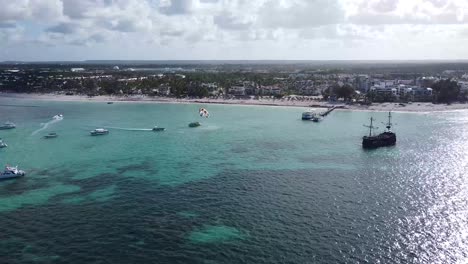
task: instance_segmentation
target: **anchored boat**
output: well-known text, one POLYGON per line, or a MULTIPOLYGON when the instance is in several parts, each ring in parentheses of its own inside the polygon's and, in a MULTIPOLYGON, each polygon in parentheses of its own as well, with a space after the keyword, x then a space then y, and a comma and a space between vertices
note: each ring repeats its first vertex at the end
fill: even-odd
POLYGON ((4 124, 0 126, 0 130, 11 129, 17 128, 16 127, 16 125, 14 123, 10 122, 5 122, 4 124))
POLYGON ((7 165, 2 173, 0 173, 0 180, 21 177, 25 175, 25 171, 21 170, 18 169, 18 166, 14 167, 11 167, 7 165))
POLYGON ((302 115, 302 120, 313 120, 317 115, 316 113, 312 112, 303 112, 302 115))
POLYGON ((369 126, 365 126, 369 128, 369 134, 368 136, 364 136, 362 142, 362 147, 366 149, 370 149, 388 146, 392 146, 396 144, 396 134, 390 130, 392 126, 391 120, 392 116, 390 111, 388 117, 388 121, 386 124, 386 131, 378 135, 373 135, 372 133, 373 129, 377 129, 377 127, 374 127, 373 124, 374 119, 371 117, 369 126))
POLYGON ((194 128, 192 127, 198 127, 202 125, 198 122, 193 122, 189 124, 189 128, 190 127, 194 128))

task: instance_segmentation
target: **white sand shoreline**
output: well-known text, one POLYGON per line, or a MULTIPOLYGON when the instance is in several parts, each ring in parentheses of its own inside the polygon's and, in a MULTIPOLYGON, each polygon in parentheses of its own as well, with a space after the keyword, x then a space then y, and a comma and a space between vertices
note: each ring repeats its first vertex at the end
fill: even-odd
POLYGON ((163 97, 137 96, 100 96, 90 97, 83 95, 40 94, 8 93, 0 93, 0 97, 9 98, 30 100, 53 101, 88 102, 118 102, 141 103, 173 103, 196 104, 219 104, 261 106, 295 107, 322 108, 334 106, 340 106, 340 110, 361 111, 384 111, 407 112, 437 112, 463 110, 468 110, 468 104, 456 103, 450 105, 442 104, 435 104, 423 102, 416 102, 403 106, 397 103, 375 103, 369 106, 353 105, 345 105, 339 102, 335 104, 318 101, 293 101, 266 99, 255 100, 235 99, 183 99, 163 97))

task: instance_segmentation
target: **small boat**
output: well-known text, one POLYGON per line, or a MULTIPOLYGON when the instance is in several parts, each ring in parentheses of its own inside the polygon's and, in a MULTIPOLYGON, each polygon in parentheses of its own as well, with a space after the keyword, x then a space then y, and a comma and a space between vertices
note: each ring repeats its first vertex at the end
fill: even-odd
POLYGON ((107 102, 107 104, 113 104, 113 102, 107 102))
POLYGON ((105 129, 101 128, 97 128, 99 129, 95 129, 92 131, 90 131, 91 136, 105 135, 109 133, 109 131, 105 129))
POLYGON ((303 112, 302 115, 302 120, 313 120, 314 117, 316 117, 316 113, 312 112, 303 112))
POLYGON ((0 148, 4 148, 8 146, 6 143, 5 144, 1 138, 0 141, 0 148))
POLYGON ((53 116, 53 119, 56 120, 63 120, 63 116, 64 115, 61 114, 53 116))
POLYGON ((25 173, 23 170, 19 170, 17 166, 15 167, 11 167, 7 165, 2 173, 0 173, 0 180, 7 179, 16 178, 21 177, 25 175, 25 173))
POLYGON ((156 126, 151 130, 157 132, 163 131, 167 130, 165 128, 161 128, 161 127, 156 126))
POLYGON ((323 118, 319 116, 314 116, 312 120, 314 122, 319 122, 323 120, 323 118))
POLYGON ((4 124, 0 126, 0 130, 11 129, 17 128, 16 127, 16 125, 14 123, 10 122, 5 122, 4 124))
POLYGON ((189 124, 189 128, 190 127, 194 128, 192 127, 198 127, 202 125, 198 122, 193 122, 189 124))
POLYGON ((43 137, 43 138, 47 139, 54 138, 58 137, 58 134, 53 132, 52 132, 48 134, 43 137))

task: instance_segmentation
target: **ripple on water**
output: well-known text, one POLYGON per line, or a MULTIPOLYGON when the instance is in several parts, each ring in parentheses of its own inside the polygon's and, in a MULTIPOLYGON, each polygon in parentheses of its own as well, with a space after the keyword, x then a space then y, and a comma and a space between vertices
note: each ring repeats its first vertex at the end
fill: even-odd
POLYGON ((192 211, 181 211, 176 214, 178 215, 185 218, 193 218, 198 217, 198 214, 192 211))
POLYGON ((214 243, 220 243, 227 242, 235 240, 240 240, 245 239, 245 234, 239 230, 233 227, 220 225, 216 226, 205 226, 198 230, 192 231, 188 237, 190 242, 199 244, 214 243))
POLYGON ((96 190, 88 194, 84 195, 81 196, 77 195, 63 199, 61 203, 70 204, 79 204, 84 203, 89 201, 94 202, 105 202, 110 200, 114 198, 115 196, 116 191, 117 187, 116 185, 112 185, 110 186, 96 190))
POLYGON ((50 187, 33 190, 25 192, 19 195, 4 197, 0 198, 0 212, 15 210, 24 206, 30 205, 35 206, 44 204, 48 202, 52 198, 58 195, 76 192, 80 190, 80 187, 75 185, 68 185, 60 183, 50 187))

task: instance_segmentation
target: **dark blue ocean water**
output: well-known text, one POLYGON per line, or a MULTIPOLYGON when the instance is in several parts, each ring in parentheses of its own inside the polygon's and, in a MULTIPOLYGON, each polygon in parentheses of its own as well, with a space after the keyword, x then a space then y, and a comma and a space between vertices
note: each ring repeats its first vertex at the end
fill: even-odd
POLYGON ((366 263, 466 263, 468 259, 468 144, 468 112, 426 113, 393 113, 398 142, 395 147, 367 151, 361 150, 360 141, 366 130, 363 126, 371 115, 383 122, 387 113, 335 111, 321 123, 303 122, 299 116, 304 109, 275 107, 159 104, 48 102, 12 100, 7 103, 38 107, 0 106, 1 121, 14 121, 18 127, 11 131, 0 131, 0 136, 10 147, 0 150, 0 162, 18 165, 29 173, 24 178, 0 182, 0 263, 366 263), (91 138, 88 131, 98 127, 110 128, 110 135, 91 138), (210 110, 210 119, 200 119, 197 109, 203 106, 210 110), (167 129, 163 134, 147 131, 156 124, 167 129), (59 138, 48 140, 40 138, 50 132, 58 132, 59 138), (51 116, 64 113, 64 120, 52 123, 51 116), (203 126, 190 129, 187 124, 199 120, 203 126))

